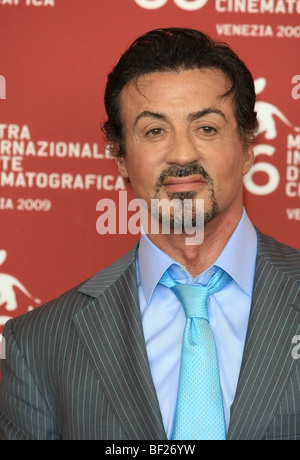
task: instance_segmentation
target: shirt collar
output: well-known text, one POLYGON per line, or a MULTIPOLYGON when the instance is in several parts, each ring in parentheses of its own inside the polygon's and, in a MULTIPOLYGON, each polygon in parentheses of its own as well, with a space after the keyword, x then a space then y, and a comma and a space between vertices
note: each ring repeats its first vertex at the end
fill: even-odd
MULTIPOLYGON (((213 267, 219 267, 226 271, 250 297, 252 293, 257 247, 257 237, 255 229, 249 219, 245 210, 244 210, 240 221, 231 237, 220 255, 213 265, 213 267)), ((149 304, 153 292, 164 272, 172 266, 173 272, 177 270, 177 279, 180 278, 180 270, 185 272, 192 281, 194 279, 186 270, 184 266, 174 260, 159 248, 143 233, 141 237, 138 253, 137 261, 138 275, 139 281, 147 302, 149 304)))
POLYGON ((138 255, 137 261, 138 271, 137 269, 140 284, 145 296, 147 303, 149 303, 154 289, 165 272, 173 264, 181 265, 160 249, 149 239, 145 233, 142 233, 137 255, 138 255))
POLYGON ((252 295, 257 249, 257 235, 254 227, 250 221, 244 208, 243 214, 239 223, 231 237, 220 255, 214 264, 226 271, 249 296, 252 295))

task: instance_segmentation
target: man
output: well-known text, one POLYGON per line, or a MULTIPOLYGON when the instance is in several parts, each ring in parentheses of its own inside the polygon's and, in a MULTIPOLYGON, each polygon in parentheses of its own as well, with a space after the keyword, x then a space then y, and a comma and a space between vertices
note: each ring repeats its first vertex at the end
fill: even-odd
MULTIPOLYGON (((162 232, 166 210, 162 206, 159 211, 160 232, 143 234, 138 244, 124 257, 89 280, 46 305, 7 323, 4 333, 6 344, 6 360, 2 360, 2 378, 0 396, 0 423, 1 439, 109 439, 113 440, 172 439, 205 439, 204 432, 210 424, 222 439, 300 439, 300 366, 293 349, 295 338, 300 332, 300 252, 263 235, 252 226, 243 207, 243 177, 251 167, 256 124, 254 84, 250 72, 229 47, 216 43, 199 31, 172 28, 152 31, 137 39, 124 54, 108 79, 105 100, 108 117, 104 129, 122 176, 129 182, 137 197, 145 202, 149 216, 153 213, 152 204, 164 199, 171 203, 189 201, 194 225, 197 221, 197 201, 204 200, 204 240, 195 244, 187 244, 187 230, 183 225, 178 232, 178 221, 185 221, 187 209, 170 206, 170 232, 162 232), (209 375, 214 361, 210 358, 205 372, 194 369, 195 378, 187 378, 191 369, 185 363, 185 328, 189 321, 201 329, 204 323, 213 337, 209 351, 217 356, 218 377, 209 375), (218 272, 230 280, 217 292, 209 293, 207 305, 209 318, 190 318, 176 292, 177 286, 206 290, 218 272), (186 421, 191 434, 181 435, 177 429, 177 419, 187 408, 181 397, 184 380, 188 380, 184 391, 191 391, 186 421), (214 408, 212 392, 221 394, 222 407, 214 408), (163 282, 165 275, 171 283, 169 288, 163 282), (204 398, 205 404, 196 402, 200 396, 204 398), (204 428, 198 429, 204 419, 204 428)), ((215 439, 212 433, 205 438, 215 439)))

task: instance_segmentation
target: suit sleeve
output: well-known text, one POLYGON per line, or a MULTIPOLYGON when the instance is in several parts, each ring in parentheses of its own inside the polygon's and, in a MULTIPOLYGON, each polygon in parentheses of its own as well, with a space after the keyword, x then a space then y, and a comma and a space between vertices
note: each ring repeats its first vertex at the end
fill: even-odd
POLYGON ((44 397, 39 388, 32 372, 14 336, 13 324, 13 320, 9 320, 6 324, 3 335, 5 339, 5 359, 1 359, 0 407, 0 440, 28 440, 59 439, 59 437, 54 419, 44 397))

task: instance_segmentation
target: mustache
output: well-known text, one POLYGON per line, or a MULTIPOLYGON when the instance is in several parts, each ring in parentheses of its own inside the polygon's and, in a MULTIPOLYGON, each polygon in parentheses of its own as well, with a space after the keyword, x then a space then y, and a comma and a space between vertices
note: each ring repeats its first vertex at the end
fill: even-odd
POLYGON ((208 173, 203 167, 202 165, 197 164, 193 163, 185 166, 173 165, 163 170, 157 180, 155 188, 158 191, 162 185, 165 180, 170 177, 186 177, 192 175, 201 175, 204 180, 213 188, 213 181, 211 177, 208 173))

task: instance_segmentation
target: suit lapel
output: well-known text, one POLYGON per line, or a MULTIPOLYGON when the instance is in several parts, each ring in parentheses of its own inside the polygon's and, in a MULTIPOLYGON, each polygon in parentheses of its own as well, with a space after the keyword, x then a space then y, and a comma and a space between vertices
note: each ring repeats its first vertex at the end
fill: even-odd
MULTIPOLYGON (((251 312, 240 375, 234 402, 231 408, 231 417, 228 434, 228 439, 263 439, 280 402, 282 394, 295 363, 291 353, 293 336, 299 334, 300 312, 299 274, 293 278, 291 269, 293 262, 286 257, 282 257, 276 261, 272 260, 272 252, 278 256, 278 248, 271 244, 263 242, 263 238, 259 233, 259 242, 251 312)), ((294 276, 296 272, 296 264, 294 264, 294 276)))
POLYGON ((158 402, 149 367, 138 304, 135 267, 135 250, 116 264, 103 272, 99 280, 97 276, 80 288, 81 292, 95 296, 94 300, 74 317, 74 322, 81 339, 101 383, 104 391, 118 418, 128 439, 166 439, 158 402))

